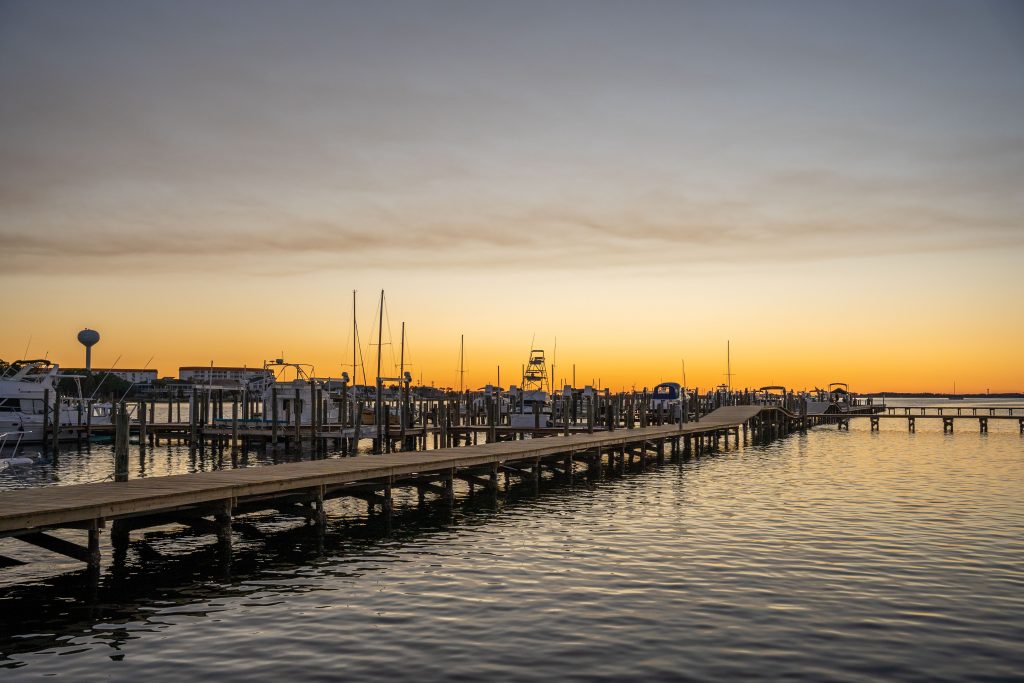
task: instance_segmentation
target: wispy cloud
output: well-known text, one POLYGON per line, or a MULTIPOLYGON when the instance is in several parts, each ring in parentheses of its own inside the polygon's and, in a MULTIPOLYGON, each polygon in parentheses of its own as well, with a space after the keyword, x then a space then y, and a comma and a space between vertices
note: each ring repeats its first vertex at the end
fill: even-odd
POLYGON ((524 8, 456 6, 447 14, 412 6, 374 8, 312 2, 302 14, 255 2, 239 12, 206 4, 14 5, 0 7, 0 171, 0 227, 5 273, 201 272, 210 269, 271 274, 399 265, 413 269, 641 267, 665 261, 747 263, 964 249, 1021 248, 1024 220, 1023 55, 1000 27, 1019 19, 1019 8, 1007 5, 1005 23, 948 5, 934 10, 930 33, 904 35, 899 27, 910 11, 880 3, 867 13, 852 5, 814 12, 643 5, 636 12, 601 5, 580 22, 578 8, 541 3, 524 8))

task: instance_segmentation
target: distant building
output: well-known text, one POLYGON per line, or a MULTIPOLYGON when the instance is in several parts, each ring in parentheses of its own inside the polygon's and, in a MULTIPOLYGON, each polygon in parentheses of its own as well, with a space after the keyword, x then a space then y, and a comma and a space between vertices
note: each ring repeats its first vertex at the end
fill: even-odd
MULTIPOLYGON (((149 385, 158 378, 158 370, 154 369, 109 369, 93 368, 91 372, 95 375, 109 374, 126 381, 139 385, 149 385)), ((84 375, 88 372, 83 368, 61 368, 61 374, 68 375, 84 375)))
POLYGON ((194 385, 209 385, 227 387, 238 387, 246 384, 253 379, 274 376, 271 371, 259 368, 204 366, 179 367, 179 380, 194 385))

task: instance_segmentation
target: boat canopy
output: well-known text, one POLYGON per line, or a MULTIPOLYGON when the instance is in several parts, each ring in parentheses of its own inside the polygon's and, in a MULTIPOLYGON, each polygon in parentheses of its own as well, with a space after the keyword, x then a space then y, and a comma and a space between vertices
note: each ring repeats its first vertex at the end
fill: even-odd
POLYGON ((664 382, 654 387, 652 397, 656 399, 665 399, 674 400, 679 398, 681 385, 679 383, 671 382, 664 382))

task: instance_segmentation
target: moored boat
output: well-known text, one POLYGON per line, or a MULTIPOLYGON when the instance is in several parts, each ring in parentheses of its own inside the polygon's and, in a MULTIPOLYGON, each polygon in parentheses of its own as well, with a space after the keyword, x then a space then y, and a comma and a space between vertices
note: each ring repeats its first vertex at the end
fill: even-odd
POLYGON ((77 434, 73 427, 88 425, 109 424, 110 418, 109 405, 94 402, 81 396, 60 397, 58 389, 59 365, 43 359, 13 361, 0 378, 0 433, 4 434, 6 443, 38 443, 47 438, 54 424, 58 425, 58 439, 65 440, 75 438, 77 434))

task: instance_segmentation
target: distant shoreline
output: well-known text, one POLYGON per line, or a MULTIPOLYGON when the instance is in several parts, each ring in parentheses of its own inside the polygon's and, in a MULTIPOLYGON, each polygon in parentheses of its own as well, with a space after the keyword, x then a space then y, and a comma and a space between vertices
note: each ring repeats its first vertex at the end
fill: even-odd
POLYGON ((956 394, 942 393, 912 392, 896 392, 886 391, 884 392, 873 392, 862 394, 863 396, 893 398, 933 398, 937 399, 954 397, 968 399, 1020 398, 1024 400, 1024 393, 960 393, 956 394))

